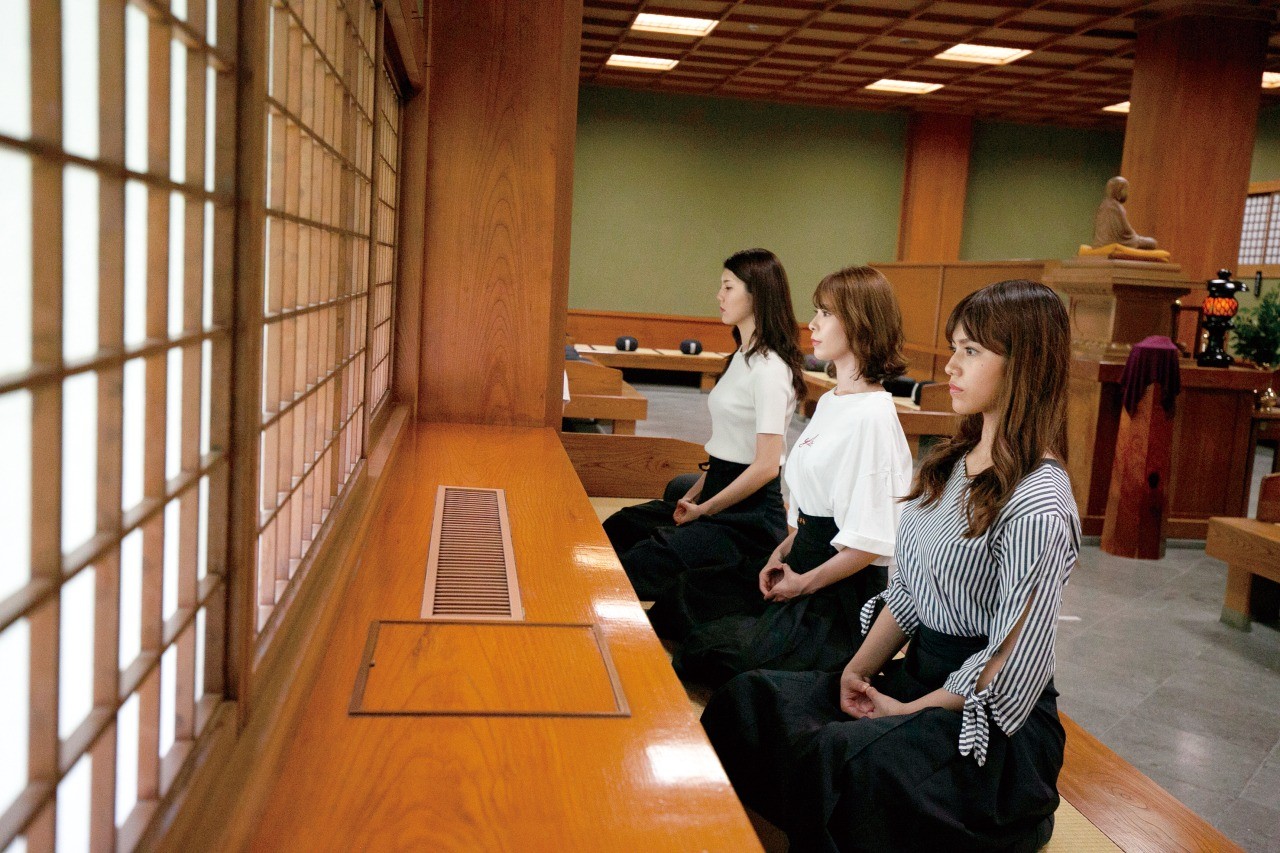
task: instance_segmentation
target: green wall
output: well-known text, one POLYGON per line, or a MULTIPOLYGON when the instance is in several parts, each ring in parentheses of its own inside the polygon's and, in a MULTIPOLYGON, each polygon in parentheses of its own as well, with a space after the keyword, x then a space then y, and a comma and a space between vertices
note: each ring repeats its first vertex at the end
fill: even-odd
MULTIPOLYGON (((808 319, 810 293, 822 275, 844 265, 895 258, 905 147, 906 114, 816 108, 585 86, 579 92, 569 301, 571 307, 711 316, 721 261, 737 249, 759 245, 777 251, 789 271, 798 317, 808 319)), ((1124 132, 985 122, 975 123, 961 255, 966 260, 1068 257, 1091 238, 1093 217, 1107 179, 1119 172, 1124 132)), ((1280 112, 1272 113, 1267 136, 1260 126, 1260 158, 1265 152, 1280 167, 1280 112)))
POLYGON ((995 260, 1025 258, 1062 258, 1074 256, 1080 244, 1091 242, 1094 217, 1108 179, 1119 173, 1123 147, 1123 132, 1002 123, 978 122, 974 128, 961 251, 961 260, 995 260))
POLYGON ((847 264, 894 258, 903 170, 906 119, 903 115, 793 106, 584 86, 580 89, 575 164, 569 307, 713 316, 722 260, 739 249, 763 245, 777 253, 787 268, 799 320, 806 323, 811 313, 811 292, 823 275, 847 264))
POLYGON ((1254 182, 1280 179, 1280 106, 1265 108, 1260 112, 1256 131, 1255 148, 1253 154, 1250 181, 1254 182))

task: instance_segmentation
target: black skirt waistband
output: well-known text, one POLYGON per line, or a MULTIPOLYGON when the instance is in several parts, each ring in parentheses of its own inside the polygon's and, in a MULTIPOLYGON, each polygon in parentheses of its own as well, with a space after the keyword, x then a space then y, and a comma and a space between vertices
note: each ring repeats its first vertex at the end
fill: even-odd
POLYGON ((909 673, 920 682, 932 689, 942 686, 946 679, 970 657, 987 647, 988 641, 986 636, 960 636, 944 633, 920 624, 908 648, 906 666, 909 673))
MULTIPOLYGON (((699 503, 705 503, 729 485, 748 468, 748 464, 730 462, 713 456, 708 459, 702 492, 699 498, 699 503)), ((754 493, 737 502, 729 511, 734 513, 755 511, 768 507, 782 508, 781 485, 780 474, 772 479, 754 493)))

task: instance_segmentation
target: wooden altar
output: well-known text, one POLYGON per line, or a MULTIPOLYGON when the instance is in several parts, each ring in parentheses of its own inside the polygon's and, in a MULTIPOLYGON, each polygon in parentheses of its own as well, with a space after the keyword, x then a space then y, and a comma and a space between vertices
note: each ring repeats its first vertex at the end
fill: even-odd
MULTIPOLYGON (((1181 393, 1177 399, 1173 430, 1173 450, 1168 495, 1168 515, 1164 533, 1171 538, 1205 539, 1210 516, 1247 516, 1251 469, 1250 442, 1255 393, 1269 385, 1271 373, 1250 368, 1200 368, 1190 359, 1181 360, 1181 393)), ((1069 405, 1068 468, 1086 536, 1102 533, 1122 407, 1120 379, 1124 366, 1124 359, 1098 360, 1076 356, 1072 362, 1069 405)))
MULTIPOLYGON (((1120 380, 1130 346, 1150 335, 1167 335, 1170 330, 1170 308, 1174 300, 1190 291, 1192 284, 1175 264, 1071 258, 1046 272, 1044 281, 1064 297, 1072 322, 1073 351, 1068 416, 1068 467, 1085 535, 1102 534, 1122 409, 1120 380)), ((1251 435, 1255 394, 1269 385, 1272 373, 1248 368, 1201 368, 1191 359, 1181 359, 1181 388, 1173 423, 1172 454, 1165 535, 1174 538, 1205 539, 1210 516, 1246 516, 1252 459, 1251 435)))

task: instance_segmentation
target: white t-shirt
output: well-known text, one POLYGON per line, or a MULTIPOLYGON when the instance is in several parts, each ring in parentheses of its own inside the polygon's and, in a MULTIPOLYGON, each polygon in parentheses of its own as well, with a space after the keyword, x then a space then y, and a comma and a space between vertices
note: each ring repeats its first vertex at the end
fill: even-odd
POLYGON ((791 450, 785 469, 785 480, 790 492, 789 525, 796 528, 800 509, 808 515, 832 517, 840 530, 831 544, 838 549, 851 547, 882 556, 872 564, 888 566, 893 555, 901 504, 897 499, 909 492, 913 471, 912 457, 889 392, 869 392, 839 395, 830 390, 819 399, 812 419, 791 450))
POLYGON ((748 465, 755 459, 757 433, 785 435, 795 407, 795 396, 791 370, 779 356, 769 351, 752 355, 748 361, 740 350, 735 352, 728 368, 709 394, 708 403, 712 425, 712 435, 705 448, 709 455, 731 462, 748 465))

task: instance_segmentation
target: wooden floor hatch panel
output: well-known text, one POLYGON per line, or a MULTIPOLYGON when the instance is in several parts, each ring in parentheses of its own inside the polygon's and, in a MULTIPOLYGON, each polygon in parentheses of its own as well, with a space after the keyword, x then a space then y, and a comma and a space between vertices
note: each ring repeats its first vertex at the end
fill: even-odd
POLYGON ((596 625, 578 624, 444 620, 440 621, 376 621, 370 627, 349 710, 352 715, 399 716, 487 716, 626 717, 631 714, 603 635, 596 625))

